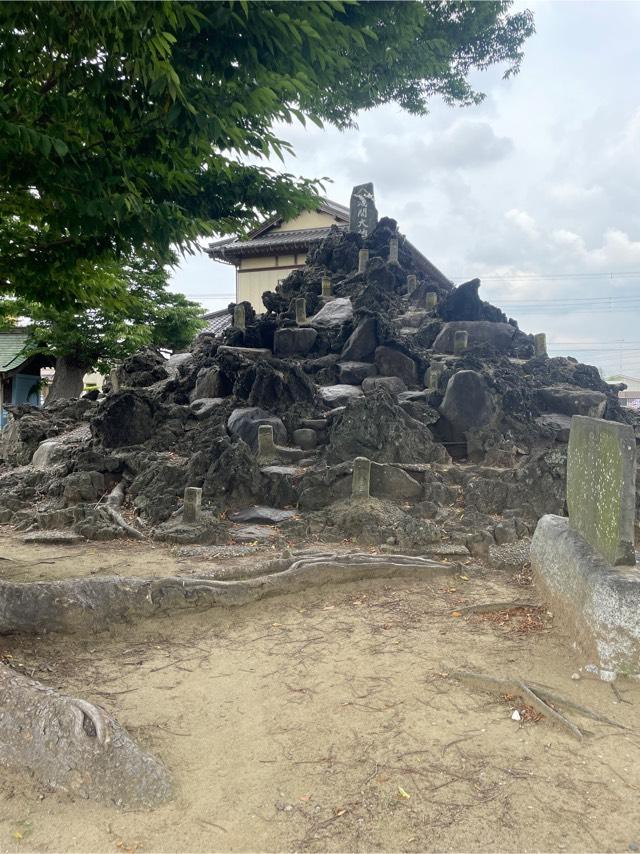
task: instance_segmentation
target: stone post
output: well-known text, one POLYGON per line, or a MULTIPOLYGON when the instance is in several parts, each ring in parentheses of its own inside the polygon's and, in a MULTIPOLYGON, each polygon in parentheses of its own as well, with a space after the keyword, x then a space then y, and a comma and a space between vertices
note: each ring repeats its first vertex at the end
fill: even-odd
POLYGON ((277 458, 276 445, 275 447, 273 426, 270 424, 261 424, 258 428, 258 462, 270 462, 277 458))
POLYGON ((541 356, 545 357, 548 355, 547 352, 546 333, 539 333, 534 335, 535 353, 537 357, 541 356))
POLYGON ((352 486, 352 499, 369 498, 370 494, 370 476, 371 462, 368 458, 362 457, 356 457, 353 463, 352 486))
POLYGON ((303 296, 295 299, 295 306, 296 322, 298 325, 302 325, 306 324, 307 320, 306 311, 306 300, 303 296))
POLYGON ((234 306, 233 321, 233 326, 238 329, 245 330, 246 326, 245 310, 245 306, 242 304, 237 304, 234 306))
POLYGON ((442 370, 441 366, 437 365, 432 365, 427 370, 427 386, 430 391, 437 391, 442 370))
POLYGON ((359 249, 358 264, 358 272, 362 274, 365 270, 367 263, 369 259, 369 249, 359 249))
POLYGON ((438 295, 434 292, 428 292, 426 295, 426 309, 432 310, 436 308, 438 301, 438 295))
POLYGON ((322 297, 328 297, 332 295, 332 285, 330 277, 323 275, 321 285, 321 293, 322 297))
POLYGON ((407 290, 410 294, 417 286, 417 278, 415 274, 407 274, 407 290))
POLYGON ((201 516, 202 489, 194 487, 187 487, 184 491, 183 518, 183 523, 192 524, 196 523, 200 520, 201 516))
POLYGON ((465 351, 468 346, 468 331, 459 330, 454 332, 454 354, 459 355, 465 351))
POLYGON ((398 264, 398 239, 390 239, 389 246, 389 252, 388 261, 389 263, 398 264))
POLYGON ((112 392, 118 392, 120 389, 120 384, 118 376, 118 372, 117 369, 111 369, 109 375, 111 387, 112 392))

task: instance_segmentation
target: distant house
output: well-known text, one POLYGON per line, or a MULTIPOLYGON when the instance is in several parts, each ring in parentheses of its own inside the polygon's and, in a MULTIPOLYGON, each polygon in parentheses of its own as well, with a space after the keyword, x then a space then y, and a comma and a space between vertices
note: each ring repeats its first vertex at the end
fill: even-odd
POLYGON ((621 406, 625 408, 640 410, 640 379, 624 375, 616 375, 606 380, 610 384, 615 385, 619 383, 623 383, 627 386, 627 390, 618 391, 618 399, 621 406))
MULTIPOLYGON (((305 212, 288 221, 280 217, 273 217, 244 238, 233 237, 211 244, 207 250, 210 258, 234 265, 236 269, 236 302, 248 300, 259 313, 264 311, 261 296, 266 291, 275 291, 277 285, 293 270, 303 267, 310 248, 326 237, 333 225, 344 231, 349 229, 349 210, 344 206, 326 199, 316 210, 305 212)), ((451 285, 450 281, 414 247, 409 243, 417 267, 448 289, 451 285)), ((218 311, 204 317, 214 321, 218 311)))
POLYGON ((25 356, 24 349, 27 339, 27 333, 22 330, 0 332, 0 428, 5 425, 8 414, 4 408, 6 404, 28 403, 39 407, 41 401, 40 390, 41 368, 47 364, 46 358, 39 356, 25 356))

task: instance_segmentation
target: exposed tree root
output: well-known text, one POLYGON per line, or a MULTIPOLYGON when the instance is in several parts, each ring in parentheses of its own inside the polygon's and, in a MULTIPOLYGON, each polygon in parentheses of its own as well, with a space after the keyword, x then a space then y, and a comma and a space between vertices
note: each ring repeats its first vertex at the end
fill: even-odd
POLYGON ((118 805, 132 807, 153 807, 165 800, 171 793, 171 781, 167 770, 158 760, 140 749, 121 726, 103 710, 84 700, 69 697, 0 665, 0 761, 3 766, 34 772, 41 781, 54 788, 68 791, 80 797, 111 801, 118 805))
POLYGON ((583 738, 584 734, 576 725, 551 705, 563 707, 589 718, 606 724, 625 729, 621 725, 604 716, 597 713, 535 683, 526 683, 520 680, 499 678, 483 674, 461 671, 451 675, 455 679, 480 690, 501 694, 510 694, 518 696, 526 703, 579 740, 583 738))
POLYGON ((239 606, 271 596, 293 593, 311 587, 369 579, 403 577, 413 578, 450 575, 457 571, 456 565, 443 564, 424 558, 400 555, 377 556, 364 553, 340 554, 321 553, 275 560, 264 565, 265 574, 245 580, 217 581, 206 578, 132 578, 112 577, 26 583, 0 582, 0 633, 56 631, 103 631, 116 622, 124 622, 182 609, 204 609, 216 606, 239 606))

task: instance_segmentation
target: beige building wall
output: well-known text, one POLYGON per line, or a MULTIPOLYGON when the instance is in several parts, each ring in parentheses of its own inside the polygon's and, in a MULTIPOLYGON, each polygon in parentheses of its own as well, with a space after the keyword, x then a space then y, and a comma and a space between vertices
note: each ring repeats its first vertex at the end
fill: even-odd
MULTIPOLYGON (((265 309, 262 300, 262 294, 266 291, 275 291, 277 284, 289 275, 291 271, 304 265, 307 253, 244 257, 236 269, 236 302, 249 301, 258 313, 263 313, 265 309)), ((310 228, 328 227, 335 222, 335 218, 326 212, 308 211, 289 221, 269 230, 263 235, 310 228)))

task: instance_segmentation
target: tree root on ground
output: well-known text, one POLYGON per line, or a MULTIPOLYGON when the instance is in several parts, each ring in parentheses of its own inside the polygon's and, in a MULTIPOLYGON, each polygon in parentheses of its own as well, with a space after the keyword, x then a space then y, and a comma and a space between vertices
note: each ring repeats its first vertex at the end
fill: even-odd
POLYGON ((171 783, 168 771, 157 759, 143 751, 120 725, 103 710, 84 700, 68 697, 5 666, 0 666, 0 761, 3 766, 34 772, 40 781, 54 788, 65 790, 79 797, 111 801, 120 806, 153 808, 168 798, 171 792, 171 783))
POLYGON ((566 717, 558 711, 553 706, 563 707, 583 716, 608 725, 624 729, 622 725, 592 710, 578 704, 536 683, 529 683, 516 679, 505 679, 477 673, 461 671, 451 674, 452 678, 478 689, 492 693, 516 695, 551 721, 567 731, 580 741, 585 733, 566 717))
POLYGON ((274 560, 265 564, 265 574, 245 580, 217 581, 206 578, 161 577, 157 578, 128 577, 109 577, 26 583, 0 582, 0 634, 17 632, 38 633, 45 631, 104 631, 116 622, 125 622, 182 609, 204 609, 216 606, 240 606, 271 596, 293 593, 309 588, 327 584, 396 577, 414 578, 450 575, 457 571, 456 564, 443 564, 425 558, 400 555, 377 556, 364 553, 341 554, 322 553, 274 560))

